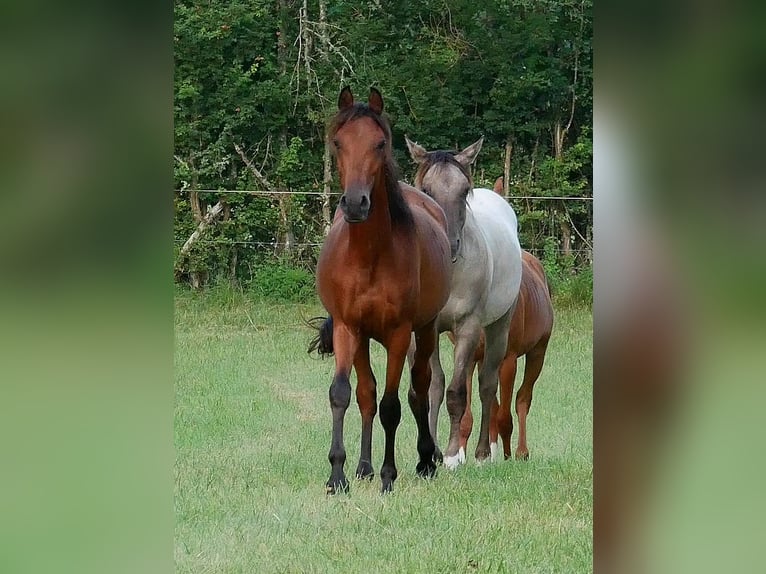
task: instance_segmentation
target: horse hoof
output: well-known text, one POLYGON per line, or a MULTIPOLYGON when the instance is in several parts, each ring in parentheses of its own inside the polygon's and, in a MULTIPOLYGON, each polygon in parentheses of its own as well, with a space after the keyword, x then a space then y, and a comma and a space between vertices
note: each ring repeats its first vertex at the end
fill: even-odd
POLYGON ((491 459, 491 449, 483 449, 477 448, 475 454, 475 458, 478 463, 482 463, 491 459))
POLYGON ((326 495, 334 495, 338 493, 348 493, 349 489, 349 483, 344 477, 340 479, 332 480, 328 481, 326 485, 326 495))
POLYGON ((374 471, 370 463, 366 461, 360 461, 356 471, 356 478, 362 480, 372 480, 374 476, 374 471))
POLYGON ((381 494, 387 494, 392 493, 393 489, 393 481, 389 480, 385 481, 385 479, 382 483, 381 492, 381 494))
POLYGON ((444 457, 444 466, 449 470, 453 470, 457 468, 461 464, 465 463, 465 454, 463 450, 462 457, 460 451, 455 455, 451 456, 448 455, 444 457))
POLYGON ((436 465, 432 462, 424 462, 422 461, 417 464, 416 469, 417 474, 421 477, 426 479, 434 477, 436 472, 436 465))
POLYGON ((444 464, 444 456, 438 446, 434 449, 434 464, 444 464))
POLYGON ((517 449, 515 456, 516 460, 525 460, 523 461, 529 460, 529 451, 525 449, 517 449))

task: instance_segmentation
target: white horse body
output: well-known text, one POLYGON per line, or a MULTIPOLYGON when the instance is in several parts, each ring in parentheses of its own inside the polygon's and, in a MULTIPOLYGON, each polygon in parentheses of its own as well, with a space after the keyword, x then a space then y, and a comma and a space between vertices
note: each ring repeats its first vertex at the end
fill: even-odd
MULTIPOLYGON (((451 331, 455 336, 454 369, 447 392, 447 408, 450 418, 450 437, 443 459, 445 466, 452 468, 465 461, 465 454, 459 446, 459 428, 466 404, 466 376, 472 369, 475 352, 483 329, 486 341, 484 359, 479 375, 479 385, 482 404, 482 423, 476 453, 477 460, 489 459, 495 450, 489 441, 489 423, 491 408, 496 399, 499 367, 505 354, 510 324, 521 284, 522 260, 515 212, 504 199, 492 191, 484 188, 473 189, 470 168, 482 145, 483 138, 458 153, 441 151, 429 152, 407 138, 407 144, 413 159, 420 165, 415 178, 416 186, 435 199, 445 212, 453 267, 449 299, 440 312, 437 324, 439 332, 451 331)), ((439 411, 444 398, 445 378, 437 345, 430 362, 432 377, 429 393, 429 427, 436 443, 439 411)), ((437 443, 436 456, 442 455, 437 443)))
POLYGON ((450 330, 467 315, 478 312, 478 318, 482 326, 492 323, 501 317, 515 300, 519 290, 521 279, 521 250, 517 233, 517 219, 513 208, 494 192, 484 188, 476 188, 469 197, 460 255, 453 265, 453 273, 449 300, 440 312, 439 323, 440 332, 450 330))

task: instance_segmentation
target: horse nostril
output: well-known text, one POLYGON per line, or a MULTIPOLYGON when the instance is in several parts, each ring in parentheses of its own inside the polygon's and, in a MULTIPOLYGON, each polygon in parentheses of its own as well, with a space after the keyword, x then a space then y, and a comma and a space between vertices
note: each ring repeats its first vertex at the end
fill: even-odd
POLYGON ((368 200, 367 196, 362 196, 360 204, 363 207, 367 206, 369 203, 369 198, 368 200))
POLYGON ((345 206, 347 202, 345 194, 340 198, 340 204, 343 206, 345 206))

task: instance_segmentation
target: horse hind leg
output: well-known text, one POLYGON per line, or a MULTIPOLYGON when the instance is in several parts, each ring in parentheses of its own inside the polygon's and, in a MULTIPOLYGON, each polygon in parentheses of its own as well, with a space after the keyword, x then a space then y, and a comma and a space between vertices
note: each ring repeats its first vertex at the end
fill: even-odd
POLYGON ((465 454, 467 451, 467 444, 471 434, 473 425, 472 402, 472 380, 476 362, 472 361, 467 368, 468 374, 466 378, 466 405, 464 413, 461 419, 460 425, 459 456, 461 460, 465 460, 465 454))
POLYGON ((513 422, 511 414, 511 405, 514 385, 517 368, 517 358, 515 354, 509 352, 506 356, 501 365, 499 377, 500 395, 500 403, 497 410, 497 425, 498 431, 503 443, 504 458, 509 459, 511 455, 511 437, 513 429, 513 422))
POLYGON ((526 427, 527 416, 531 407, 534 385, 540 374, 544 361, 547 342, 546 344, 535 348, 526 355, 526 360, 523 383, 516 395, 515 407, 519 423, 519 431, 518 444, 515 455, 516 460, 528 460, 529 456, 529 452, 527 444, 526 427))
POLYGON ((513 308, 512 306, 500 319, 485 327, 485 355, 483 364, 479 374, 479 386, 482 405, 482 413, 480 433, 475 453, 476 460, 480 462, 485 460, 491 456, 491 451, 489 437, 490 420, 493 406, 497 398, 498 376, 500 365, 503 359, 507 345, 508 332, 513 308))
POLYGON ((376 381, 370 365, 369 350, 369 340, 361 342, 354 361, 354 367, 357 377, 356 397, 362 420, 360 459, 356 471, 356 478, 372 480, 374 473, 371 461, 371 450, 373 421, 377 411, 376 390, 376 381))
POLYGON ((333 421, 331 445, 328 457, 331 467, 331 475, 326 484, 326 490, 329 495, 348 491, 348 483, 344 471, 346 456, 343 437, 344 420, 346 411, 350 403, 351 389, 349 378, 352 361, 358 341, 342 324, 335 323, 333 334, 336 363, 336 368, 334 378, 329 390, 329 399, 333 421))
POLYGON ((411 384, 408 396, 409 404, 415 418, 418 431, 417 448, 420 459, 416 467, 418 475, 425 478, 429 478, 434 476, 436 469, 434 458, 435 446, 429 426, 429 388, 431 380, 431 372, 429 361, 436 344, 437 336, 434 322, 416 332, 416 345, 411 372, 411 384))

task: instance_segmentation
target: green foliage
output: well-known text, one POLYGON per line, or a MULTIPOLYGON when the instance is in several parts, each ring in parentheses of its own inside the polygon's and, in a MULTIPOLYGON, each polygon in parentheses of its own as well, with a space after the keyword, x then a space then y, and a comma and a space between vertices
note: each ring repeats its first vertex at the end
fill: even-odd
MULTIPOLYGON (((229 204, 228 216, 209 228, 181 266, 184 281, 194 272, 249 282, 257 266, 287 257, 291 265, 311 269, 315 263, 315 244, 323 239, 322 198, 308 193, 322 191, 325 123, 334 111, 339 87, 350 83, 358 99, 366 99, 368 86, 381 88, 392 127, 394 153, 405 179, 411 181, 415 167, 405 152, 404 134, 433 150, 464 147, 484 135, 486 140, 474 169, 476 182, 489 186, 503 170, 505 144, 512 142, 511 196, 589 196, 591 187, 592 58, 591 54, 592 4, 591 0, 475 2, 434 0, 386 3, 327 2, 327 27, 319 27, 319 3, 308 1, 308 15, 301 17, 302 5, 293 2, 180 0, 175 3, 175 76, 174 80, 175 188, 175 231, 177 250, 196 227, 190 212, 189 189, 264 189, 234 148, 236 143, 272 185, 295 195, 276 197, 200 194, 202 212, 223 197, 229 204), (554 157, 554 125, 570 125, 560 158, 554 157), (282 245, 289 227, 299 248, 285 254, 282 245)), ((523 246, 537 252, 548 238, 561 238, 563 222, 571 223, 587 239, 593 215, 589 202, 533 200, 515 203, 523 246)), ((572 247, 577 255, 585 244, 574 233, 572 247)), ((586 263, 582 256, 573 264, 579 269, 586 263)))
POLYGON ((292 267, 284 264, 277 263, 275 264, 263 264, 256 267, 252 279, 248 285, 248 290, 259 298, 267 300, 304 302, 315 300, 315 283, 313 273, 304 269, 292 267))

